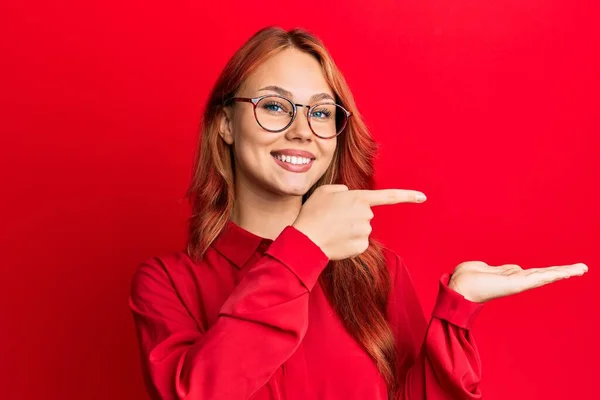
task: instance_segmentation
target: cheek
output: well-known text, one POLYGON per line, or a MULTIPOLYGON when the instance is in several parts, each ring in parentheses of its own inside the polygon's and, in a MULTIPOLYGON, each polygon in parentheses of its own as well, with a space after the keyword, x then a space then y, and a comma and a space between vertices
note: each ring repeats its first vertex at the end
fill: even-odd
POLYGON ((256 136, 252 135, 244 135, 242 134, 236 138, 236 142, 234 148, 235 153, 239 163, 246 169, 251 169, 253 170, 259 167, 264 157, 264 146, 256 136))
POLYGON ((240 153, 251 153, 267 145, 268 137, 256 122, 250 106, 250 110, 246 110, 237 114, 235 119, 233 128, 235 145, 237 146, 240 153))
POLYGON ((328 166, 331 162, 335 153, 337 145, 337 137, 336 139, 332 139, 322 145, 322 153, 327 161, 328 166))
POLYGON ((254 126, 250 124, 238 125, 238 129, 234 133, 235 136, 234 149, 236 157, 243 168, 247 170, 259 170, 265 162, 267 156, 270 156, 268 151, 273 140, 271 137, 258 126, 254 126))

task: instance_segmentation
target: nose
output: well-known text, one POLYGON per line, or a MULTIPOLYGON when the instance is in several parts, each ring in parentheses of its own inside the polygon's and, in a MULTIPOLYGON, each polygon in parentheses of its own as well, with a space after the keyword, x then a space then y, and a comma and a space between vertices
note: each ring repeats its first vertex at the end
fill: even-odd
POLYGON ((308 121, 308 107, 301 105, 297 105, 297 113, 293 123, 286 131, 286 136, 289 140, 298 139, 303 141, 306 140, 312 140, 313 134, 308 121))

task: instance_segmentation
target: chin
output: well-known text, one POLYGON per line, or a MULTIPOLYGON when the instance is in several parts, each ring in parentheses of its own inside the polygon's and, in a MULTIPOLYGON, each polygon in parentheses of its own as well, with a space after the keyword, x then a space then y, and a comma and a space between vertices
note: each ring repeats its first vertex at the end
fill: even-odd
POLYGON ((288 187, 286 188, 282 188, 281 193, 285 195, 292 196, 302 196, 306 194, 309 190, 309 187, 288 187))
POLYGON ((278 192, 284 195, 293 196, 302 196, 306 194, 310 189, 312 185, 308 183, 302 183, 294 184, 286 183, 288 184, 283 183, 276 188, 277 192, 278 192))

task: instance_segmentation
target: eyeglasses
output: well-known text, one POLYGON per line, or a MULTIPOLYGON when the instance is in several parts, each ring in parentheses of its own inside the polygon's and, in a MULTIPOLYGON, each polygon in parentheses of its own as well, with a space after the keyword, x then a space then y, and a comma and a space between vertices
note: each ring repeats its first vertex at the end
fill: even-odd
POLYGON ((353 114, 340 105, 332 103, 319 103, 311 106, 294 103, 285 97, 277 95, 265 95, 256 98, 234 97, 229 99, 223 104, 227 105, 234 101, 252 103, 254 108, 254 115, 257 122, 262 128, 270 132, 280 132, 288 128, 293 122, 296 117, 298 107, 304 107, 308 108, 307 118, 310 129, 317 137, 325 139, 333 138, 341 134, 347 124, 349 117, 353 114))

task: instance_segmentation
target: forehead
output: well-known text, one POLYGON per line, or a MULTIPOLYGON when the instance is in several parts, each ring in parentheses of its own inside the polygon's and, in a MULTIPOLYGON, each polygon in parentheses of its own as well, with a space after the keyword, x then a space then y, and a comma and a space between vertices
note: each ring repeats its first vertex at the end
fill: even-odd
POLYGON ((258 90, 266 86, 274 85, 279 86, 291 92, 294 96, 294 100, 299 101, 306 100, 316 93, 328 93, 333 96, 334 94, 326 80, 320 64, 318 60, 310 54, 294 49, 286 49, 269 58, 264 62, 251 74, 247 78, 242 86, 241 92, 254 96, 259 95, 258 90))

